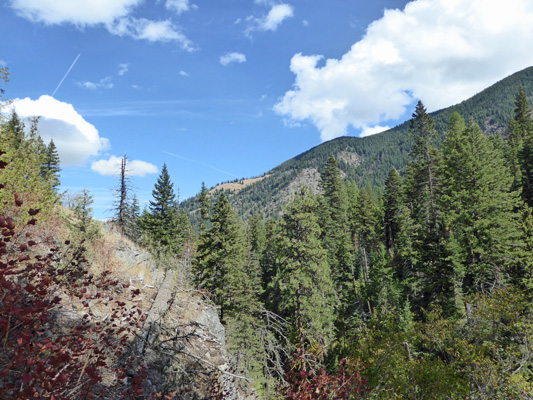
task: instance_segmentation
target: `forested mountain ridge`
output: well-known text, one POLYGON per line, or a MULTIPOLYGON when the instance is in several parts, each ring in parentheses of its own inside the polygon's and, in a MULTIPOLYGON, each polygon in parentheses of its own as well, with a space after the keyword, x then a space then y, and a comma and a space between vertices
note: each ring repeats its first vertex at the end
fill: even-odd
MULTIPOLYGON (((0 353, 0 398, 156 398, 193 400, 254 398, 270 400, 421 399, 527 399, 533 393, 533 110, 521 84, 514 97, 513 115, 502 134, 487 135, 472 117, 468 122, 457 112, 451 113, 442 138, 421 100, 416 106, 407 133, 412 142, 403 176, 391 167, 383 189, 370 185, 361 187, 338 167, 338 159, 357 169, 365 159, 345 146, 335 153, 326 145, 317 147, 328 157, 323 167, 312 163, 312 158, 278 194, 278 201, 290 196, 280 217, 264 220, 257 212, 245 223, 228 201, 229 189, 247 186, 239 180, 215 197, 203 184, 198 200, 198 235, 194 234, 184 209, 180 208, 165 164, 155 185, 149 207, 141 213, 127 180, 127 156, 122 161, 113 226, 147 251, 166 275, 154 300, 152 284, 144 285, 144 277, 121 279, 113 257, 114 248, 137 263, 137 250, 125 245, 109 247, 97 222, 91 219, 91 195, 85 190, 59 208, 59 194, 53 190, 59 175, 33 128, 28 136, 16 113, 0 121, 0 331, 4 344, 0 353)), ((486 119, 495 130, 495 118, 486 119)))
MULTIPOLYGON (((402 174, 408 161, 408 155, 412 148, 412 143, 408 133, 409 120, 402 124, 382 133, 362 138, 344 136, 321 144, 285 162, 265 173, 266 177, 238 191, 225 191, 230 204, 246 219, 255 213, 261 213, 265 217, 279 214, 282 205, 288 201, 291 194, 302 184, 316 189, 323 168, 330 154, 334 154, 344 178, 354 181, 359 188, 368 185, 383 187, 390 169, 395 166, 402 174)), ((515 96, 521 86, 530 100, 533 98, 533 67, 529 67, 510 76, 494 84, 471 98, 450 107, 430 113, 438 133, 438 142, 442 139, 451 115, 456 111, 468 121, 472 118, 482 129, 486 135, 498 131, 504 136, 508 125, 513 115, 515 96)), ((188 212, 194 226, 197 215, 198 203, 196 197, 182 202, 182 208, 188 212)))

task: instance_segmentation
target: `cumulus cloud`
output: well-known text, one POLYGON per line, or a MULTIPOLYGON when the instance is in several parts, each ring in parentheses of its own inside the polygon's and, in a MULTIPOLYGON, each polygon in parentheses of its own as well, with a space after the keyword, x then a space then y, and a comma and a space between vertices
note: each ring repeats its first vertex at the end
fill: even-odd
POLYGON ((131 12, 133 8, 141 4, 143 0, 87 0, 83 1, 61 0, 11 0, 11 7, 14 8, 18 15, 35 22, 42 22, 50 25, 54 24, 71 23, 80 27, 102 23, 111 23, 116 19, 125 16, 131 12))
POLYGON ((37 101, 29 98, 13 100, 12 106, 21 118, 40 116, 39 125, 40 134, 44 141, 54 140, 63 166, 83 165, 89 157, 94 156, 109 148, 109 143, 108 139, 100 137, 97 129, 80 115, 71 104, 59 101, 47 95, 43 95, 37 101))
POLYGON ((104 89, 110 89, 114 87, 114 85, 111 81, 111 77, 106 77, 99 80, 101 81, 98 82, 94 82, 86 81, 76 82, 76 85, 83 88, 91 90, 104 89))
POLYGON ((232 53, 227 53, 224 55, 220 57, 220 63, 225 66, 226 66, 232 63, 242 63, 246 62, 246 57, 244 54, 236 52, 230 52, 232 53))
MULTIPOLYGON (((192 50, 191 42, 168 20, 160 21, 153 21, 142 18, 132 18, 131 14, 135 8, 141 4, 144 0, 86 0, 82 1, 64 0, 10 0, 11 6, 19 16, 34 22, 41 22, 49 25, 66 24, 72 24, 81 28, 102 25, 111 33, 121 36, 129 36, 135 39, 154 41, 176 41, 187 51, 192 50)), ((168 0, 166 4, 185 3, 181 0, 168 0)))
MULTIPOLYGON (((96 161, 91 164, 91 169, 99 174, 109 176, 117 176, 120 174, 122 158, 112 155, 106 160, 104 159, 96 161)), ((128 160, 126 166, 126 171, 128 176, 138 176, 143 177, 148 174, 154 174, 158 172, 157 166, 147 162, 139 160, 128 160)))
POLYGON ((129 68, 129 64, 125 63, 121 63, 120 65, 119 63, 119 68, 118 75, 121 76, 127 73, 129 68))
POLYGON ((291 60, 290 69, 296 76, 294 85, 274 108, 276 112, 295 121, 310 120, 320 130, 322 140, 328 140, 346 134, 349 125, 366 133, 384 122, 398 119, 416 99, 421 99, 430 111, 435 110, 460 102, 508 75, 533 64, 533 53, 529 50, 533 39, 533 2, 526 0, 511 0, 504 2, 477 0, 416 0, 407 4, 404 10, 386 10, 383 17, 369 25, 364 37, 339 59, 323 60, 323 56, 295 54, 291 60))
POLYGON ((185 72, 187 71, 180 70, 179 73, 179 75, 185 77, 189 77, 189 73, 185 72))
POLYGON ((165 4, 165 6, 167 9, 175 11, 178 15, 184 12, 188 11, 192 9, 196 9, 198 8, 195 4, 190 4, 189 0, 167 0, 165 4))
POLYGON ((278 26, 286 19, 292 17, 294 13, 293 7, 287 4, 278 4, 273 6, 267 15, 261 18, 257 18, 252 16, 247 18, 247 21, 251 22, 251 26, 246 30, 246 34, 248 35, 257 30, 262 31, 273 31, 277 30, 278 26))

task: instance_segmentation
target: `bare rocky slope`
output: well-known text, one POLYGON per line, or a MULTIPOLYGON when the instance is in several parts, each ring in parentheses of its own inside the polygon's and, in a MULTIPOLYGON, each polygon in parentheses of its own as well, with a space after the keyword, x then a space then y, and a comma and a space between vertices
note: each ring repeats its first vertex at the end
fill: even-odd
POLYGON ((132 347, 136 357, 141 357, 147 365, 147 378, 145 382, 145 393, 171 393, 176 391, 176 398, 185 399, 221 399, 240 400, 256 398, 250 379, 234 371, 231 356, 226 352, 225 337, 225 330, 219 319, 217 310, 200 292, 190 289, 188 283, 188 275, 189 265, 185 260, 174 265, 165 260, 165 268, 154 260, 151 256, 122 235, 110 224, 104 224, 105 235, 113 245, 113 251, 116 273, 136 288, 140 289, 141 293, 138 297, 123 301, 140 305, 146 317, 142 327, 136 332, 132 347))

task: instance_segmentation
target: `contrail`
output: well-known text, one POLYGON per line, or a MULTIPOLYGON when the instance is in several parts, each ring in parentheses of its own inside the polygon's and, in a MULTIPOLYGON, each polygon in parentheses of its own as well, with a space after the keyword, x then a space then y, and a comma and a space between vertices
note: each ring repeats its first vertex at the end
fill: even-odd
POLYGON ((81 53, 79 53, 61 80, 52 94, 52 97, 54 97, 56 93, 65 79, 72 69, 78 60, 81 55, 81 53))
POLYGON ((239 178, 240 177, 232 173, 222 170, 211 165, 194 160, 183 157, 166 151, 161 151, 164 153, 174 157, 177 158, 202 165, 222 173, 229 175, 235 178, 239 178))

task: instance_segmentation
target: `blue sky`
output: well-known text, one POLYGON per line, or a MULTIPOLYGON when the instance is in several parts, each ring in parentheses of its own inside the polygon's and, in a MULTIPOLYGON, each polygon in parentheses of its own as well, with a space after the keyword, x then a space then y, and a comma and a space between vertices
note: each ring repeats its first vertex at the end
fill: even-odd
POLYGON ((105 219, 111 206, 120 156, 128 154, 133 189, 143 204, 148 200, 164 161, 182 200, 197 194, 203 180, 208 187, 237 178, 257 176, 320 143, 342 135, 363 136, 385 130, 409 118, 416 99, 422 99, 430 111, 458 103, 508 75, 533 64, 533 4, 528 0, 489 1, 485 0, 290 0, 282 1, 258 0, 6 0, 0 4, 0 66, 8 67, 12 77, 5 91, 20 116, 41 115, 40 132, 45 140, 54 139, 62 160, 61 189, 74 193, 86 187, 94 196, 95 217, 105 219))

